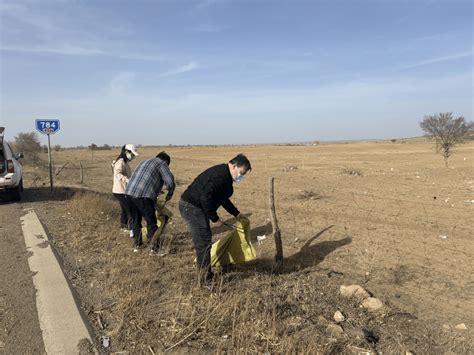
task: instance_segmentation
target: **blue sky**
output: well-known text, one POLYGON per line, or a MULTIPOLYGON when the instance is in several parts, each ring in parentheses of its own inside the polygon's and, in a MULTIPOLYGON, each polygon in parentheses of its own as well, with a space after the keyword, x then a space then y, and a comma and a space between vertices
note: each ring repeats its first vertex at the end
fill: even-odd
POLYGON ((411 137, 421 135, 418 123, 424 115, 450 111, 471 121, 473 110, 473 6, 470 0, 196 0, 1 0, 0 90, 1 124, 7 127, 7 138, 33 130, 36 118, 60 118, 63 129, 51 139, 53 143, 68 146, 95 144, 230 144, 411 137))

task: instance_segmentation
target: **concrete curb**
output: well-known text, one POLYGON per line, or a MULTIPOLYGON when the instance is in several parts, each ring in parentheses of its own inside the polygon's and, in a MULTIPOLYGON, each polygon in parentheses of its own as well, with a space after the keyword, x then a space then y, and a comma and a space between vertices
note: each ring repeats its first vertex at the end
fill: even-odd
POLYGON ((78 344, 86 339, 93 345, 91 337, 74 299, 73 294, 49 243, 48 237, 34 210, 29 210, 21 219, 23 232, 27 249, 32 254, 28 259, 29 267, 34 274, 33 280, 36 290, 36 305, 45 348, 48 354, 79 354, 78 344))

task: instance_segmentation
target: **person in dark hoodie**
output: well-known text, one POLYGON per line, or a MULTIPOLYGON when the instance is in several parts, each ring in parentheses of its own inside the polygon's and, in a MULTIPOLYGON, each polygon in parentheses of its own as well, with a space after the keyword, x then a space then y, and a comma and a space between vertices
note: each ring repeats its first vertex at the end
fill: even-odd
POLYGON ((247 157, 243 154, 239 154, 227 163, 214 166, 201 173, 188 187, 182 195, 179 204, 180 214, 186 222, 191 233, 193 242, 195 248, 198 268, 200 273, 200 283, 209 288, 212 283, 214 274, 211 269, 210 260, 210 254, 212 242, 212 235, 210 223, 217 224, 223 223, 217 213, 218 208, 221 206, 230 214, 239 219, 241 215, 239 211, 230 200, 233 193, 233 182, 239 183, 246 173, 251 170, 251 164, 247 157))

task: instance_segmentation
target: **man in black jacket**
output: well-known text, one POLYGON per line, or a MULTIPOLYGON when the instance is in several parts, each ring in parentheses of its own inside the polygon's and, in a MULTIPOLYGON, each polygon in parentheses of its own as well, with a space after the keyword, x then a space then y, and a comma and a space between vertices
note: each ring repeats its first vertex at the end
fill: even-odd
POLYGON ((221 220, 217 213, 217 209, 221 206, 229 213, 235 217, 240 219, 240 212, 229 199, 233 193, 233 182, 240 182, 245 174, 252 169, 250 162, 245 155, 239 154, 227 163, 214 166, 206 170, 197 177, 188 187, 181 197, 179 208, 181 215, 188 225, 193 241, 196 253, 197 263, 200 270, 201 282, 210 283, 213 277, 210 264, 210 255, 212 240, 212 235, 209 221, 215 224, 220 224, 221 220))

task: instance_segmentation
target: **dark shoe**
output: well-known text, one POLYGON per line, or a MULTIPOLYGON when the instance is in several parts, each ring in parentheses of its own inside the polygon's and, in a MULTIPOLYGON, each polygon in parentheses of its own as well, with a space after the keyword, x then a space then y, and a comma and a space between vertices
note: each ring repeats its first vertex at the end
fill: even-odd
POLYGON ((205 280, 205 283, 212 283, 214 279, 214 274, 210 269, 207 273, 205 280))

